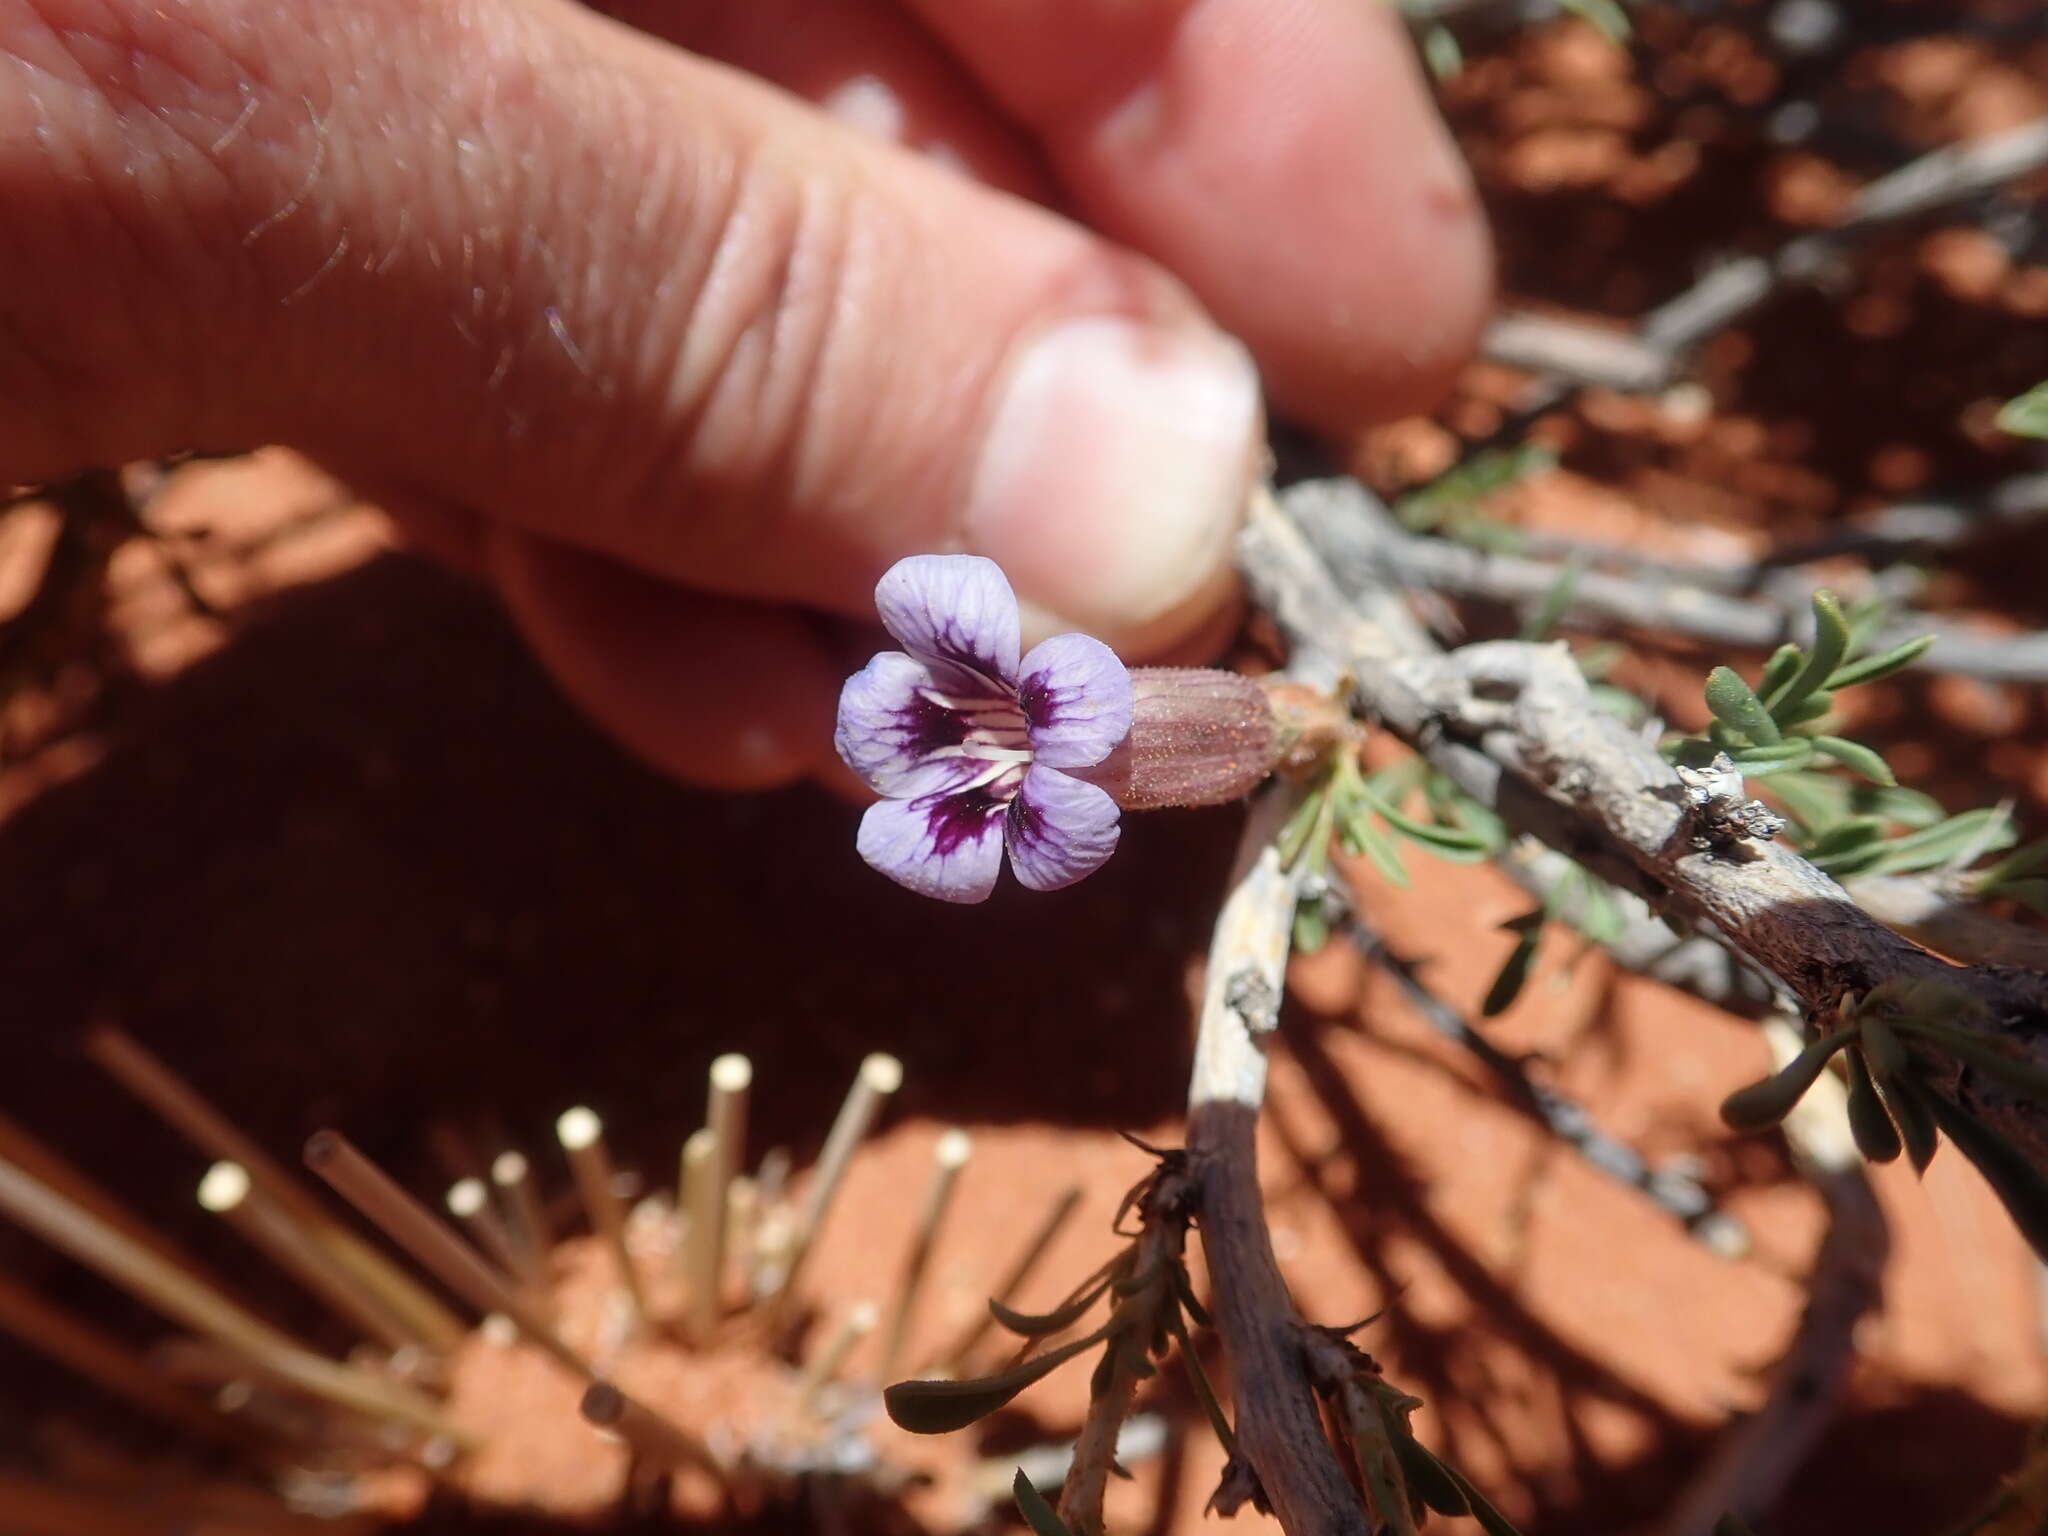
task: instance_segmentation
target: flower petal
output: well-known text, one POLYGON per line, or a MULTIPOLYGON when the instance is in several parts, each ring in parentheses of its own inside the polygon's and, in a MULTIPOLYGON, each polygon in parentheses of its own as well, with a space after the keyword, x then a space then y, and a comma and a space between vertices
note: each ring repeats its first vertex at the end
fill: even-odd
POLYGON ((979 788, 960 792, 931 794, 912 800, 885 800, 872 806, 864 813, 857 837, 857 850, 869 866, 917 893, 960 904, 985 901, 994 887, 1001 863, 1006 803, 979 788))
POLYGON ((1091 637, 1073 632, 1040 642, 1022 661, 1017 702, 1025 715, 1036 762, 1055 768, 1084 767, 1102 762, 1130 733, 1133 715, 1133 687, 1127 668, 1107 645, 1091 637))
MULTIPOLYGON (((1013 689, 1021 643, 1018 602, 999 566, 984 557, 969 555, 922 555, 899 560, 876 584, 876 606, 886 628, 913 656, 937 667, 964 668, 1013 689)), ((941 676, 939 680, 950 692, 966 680, 941 676)))
POLYGON ((902 652, 880 652, 842 687, 834 740, 841 759, 872 789, 890 799, 908 799, 950 788, 982 772, 986 765, 957 755, 933 759, 933 751, 961 743, 971 726, 962 713, 933 702, 922 690, 935 686, 931 670, 922 662, 902 652))
POLYGON ((1020 882, 1034 890, 1053 890, 1075 883, 1101 866, 1112 855, 1119 838, 1119 808, 1105 790, 1053 769, 1035 766, 1026 773, 1020 792, 1010 805, 1007 821, 1007 840, 1013 868, 1020 882))

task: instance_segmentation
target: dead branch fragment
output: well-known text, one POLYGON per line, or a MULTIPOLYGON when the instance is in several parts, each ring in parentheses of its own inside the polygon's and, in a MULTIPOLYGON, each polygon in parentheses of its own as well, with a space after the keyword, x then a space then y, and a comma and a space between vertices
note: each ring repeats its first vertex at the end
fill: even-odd
MULTIPOLYGON (((1652 744, 1594 706, 1580 671, 1562 646, 1507 642, 1473 645, 1447 655, 1417 643, 1414 624, 1377 622, 1398 600, 1362 587, 1358 605, 1347 599, 1291 514, 1324 533, 1340 518, 1353 538, 1371 506, 1344 482, 1318 482, 1290 490, 1286 515, 1270 503, 1255 507, 1242 547, 1243 562, 1262 600, 1287 632, 1344 644, 1360 706, 1507 821, 1644 898, 1661 916, 1711 933, 1782 983, 1812 1017, 1889 980, 1935 979, 1982 1006, 1982 1028, 2008 1049, 2016 1041, 2036 1063, 2048 1063, 2048 978, 1998 966, 1955 967, 1892 932, 1860 908, 1840 885, 1778 842, 1703 840, 1676 774, 1652 744)), ((1936 1054, 1938 1090, 2017 1144, 2037 1166, 2048 1166, 2048 1111, 1951 1057, 1936 1054)))

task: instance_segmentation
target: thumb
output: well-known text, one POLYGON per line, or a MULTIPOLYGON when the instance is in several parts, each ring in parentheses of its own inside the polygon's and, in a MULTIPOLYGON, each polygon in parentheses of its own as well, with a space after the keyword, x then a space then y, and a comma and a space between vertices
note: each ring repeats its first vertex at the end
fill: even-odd
POLYGON ((559 0, 482 0, 456 8, 371 0, 321 21, 275 0, 188 0, 181 6, 38 0, 0 6, 0 45, 53 86, 0 101, 0 172, 13 228, 0 250, 0 327, 27 339, 0 371, 55 357, 37 389, 0 388, 0 479, 48 475, 70 460, 133 457, 187 442, 288 441, 345 470, 653 575, 728 596, 866 613, 878 571, 905 551, 967 547, 992 555, 1047 616, 1140 647, 1166 645, 1214 611, 1261 434, 1252 365, 1161 271, 1056 217, 845 129, 771 90, 559 0))

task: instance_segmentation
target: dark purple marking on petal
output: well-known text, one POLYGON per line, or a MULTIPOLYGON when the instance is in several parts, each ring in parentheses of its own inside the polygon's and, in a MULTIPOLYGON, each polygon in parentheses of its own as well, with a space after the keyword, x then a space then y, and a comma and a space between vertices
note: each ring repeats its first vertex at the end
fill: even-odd
POLYGON ((934 898, 961 903, 984 901, 993 889, 1002 862, 1005 802, 982 787, 956 794, 923 796, 915 800, 884 800, 868 808, 861 821, 857 841, 858 852, 870 866, 909 889, 934 898))
POLYGON ((1050 638, 1032 649, 1021 664, 1017 700, 1027 722, 1035 761, 1054 768, 1078 768, 1102 762, 1129 733, 1132 721, 1133 691, 1129 672, 1108 646, 1087 635, 1068 634, 1050 638))
POLYGON ((834 740, 840 756, 869 787, 889 798, 906 799, 947 788, 981 772, 983 766, 952 755, 936 758, 932 754, 965 742, 972 725, 966 714, 935 702, 929 695, 934 679, 930 666, 901 652, 880 653, 842 687, 834 740))
POLYGON ((1120 810, 1105 790, 1053 769, 1035 765, 1025 776, 1019 792, 1010 803, 1006 823, 1006 840, 1013 868, 1020 882, 1033 890, 1055 890, 1074 883, 1100 867, 1113 853, 1120 837, 1120 810))
POLYGON ((887 630, 914 656, 933 665, 963 669, 970 678, 938 679, 945 691, 958 692, 960 683, 975 677, 1001 686, 1005 693, 1015 686, 1020 645, 1021 623, 1015 595, 999 567, 991 560, 973 555, 924 555, 902 559, 883 575, 876 588, 876 608, 887 630))

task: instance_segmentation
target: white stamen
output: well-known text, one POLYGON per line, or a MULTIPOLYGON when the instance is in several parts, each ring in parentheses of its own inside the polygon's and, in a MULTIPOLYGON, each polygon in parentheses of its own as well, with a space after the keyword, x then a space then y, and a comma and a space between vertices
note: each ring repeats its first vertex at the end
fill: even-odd
POLYGON ((988 762, 999 766, 1031 763, 1034 753, 1028 748, 1011 748, 992 745, 977 741, 935 748, 926 754, 926 759, 965 758, 988 762))
POLYGON ((1008 699, 1000 697, 962 698, 944 694, 935 689, 923 688, 918 690, 920 695, 931 702, 949 710, 965 714, 975 714, 999 712, 1015 715, 1019 713, 1015 704, 1008 699))

